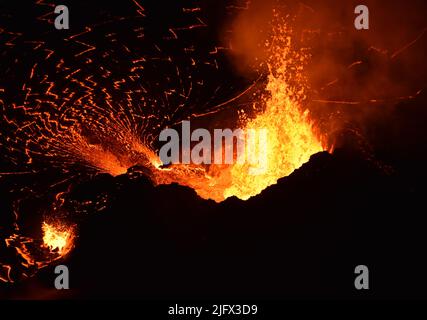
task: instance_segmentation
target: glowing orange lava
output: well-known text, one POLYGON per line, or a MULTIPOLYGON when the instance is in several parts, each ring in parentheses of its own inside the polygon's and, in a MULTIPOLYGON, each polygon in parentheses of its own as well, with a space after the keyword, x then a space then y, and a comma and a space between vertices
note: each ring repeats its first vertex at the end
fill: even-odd
MULTIPOLYGON (((324 149, 318 136, 314 131, 313 125, 309 118, 308 110, 303 111, 299 103, 304 97, 304 91, 294 92, 294 88, 289 86, 287 79, 290 67, 296 62, 291 59, 291 38, 287 36, 284 29, 279 27, 272 41, 273 52, 268 65, 270 72, 266 89, 268 94, 264 97, 265 111, 246 123, 246 129, 267 129, 267 144, 264 149, 267 153, 266 170, 260 175, 248 175, 248 165, 235 164, 231 170, 231 186, 224 191, 224 197, 236 196, 242 199, 247 199, 252 196, 258 194, 268 186, 276 183, 279 178, 289 175, 296 169, 309 160, 310 156, 324 149)), ((301 69, 291 73, 296 77, 301 77, 301 69)), ((304 59, 303 55, 295 58, 304 59)))
MULTIPOLYGON (((278 179, 289 175, 296 169, 309 160, 310 156, 325 149, 322 145, 320 137, 315 131, 307 110, 302 110, 301 103, 305 98, 305 90, 303 68, 307 55, 302 52, 296 52, 292 47, 291 38, 285 24, 279 24, 274 30, 274 36, 265 46, 271 56, 267 62, 269 73, 268 80, 262 100, 264 111, 252 119, 241 121, 244 129, 267 130, 267 144, 261 149, 267 153, 262 174, 250 174, 251 164, 236 164, 222 167, 213 165, 207 171, 200 167, 194 166, 175 165, 166 172, 162 171, 157 174, 157 183, 161 184, 174 182, 191 187, 203 198, 210 199, 220 202, 232 196, 245 200, 258 194, 268 186, 277 183, 278 179)), ((255 145, 259 142, 255 141, 255 145)))
MULTIPOLYGON (((111 56, 116 50, 101 51, 92 56, 96 48, 81 41, 80 37, 92 32, 92 28, 86 28, 87 32, 78 33, 66 39, 67 44, 83 45, 92 48, 75 54, 74 59, 67 61, 41 43, 36 46, 45 52, 47 64, 56 57, 55 71, 39 67, 35 61, 29 78, 21 90, 26 93, 23 101, 5 103, 0 95, 0 107, 4 129, 8 134, 0 143, 8 148, 7 160, 15 164, 25 163, 25 172, 40 172, 39 167, 59 167, 66 178, 51 185, 52 189, 67 183, 71 187, 76 180, 97 173, 107 173, 113 176, 124 174, 133 166, 142 167, 145 175, 149 176, 155 185, 176 183, 192 188, 202 198, 220 202, 232 196, 245 200, 256 195, 279 179, 288 175, 308 161, 311 155, 324 150, 319 136, 315 131, 314 125, 304 107, 306 89, 303 68, 308 57, 306 53, 294 49, 291 40, 291 33, 283 19, 274 21, 273 36, 265 45, 269 59, 262 64, 267 67, 268 77, 254 97, 253 106, 262 107, 256 114, 245 114, 241 109, 239 122, 235 126, 246 131, 266 131, 266 141, 261 150, 265 153, 262 173, 252 174, 253 163, 242 164, 210 165, 183 164, 164 167, 156 153, 158 131, 166 126, 178 124, 180 111, 192 101, 189 95, 205 82, 192 77, 201 72, 181 73, 188 68, 173 67, 175 74, 160 76, 167 80, 164 92, 166 99, 157 97, 164 82, 153 85, 146 82, 143 71, 150 61, 163 61, 167 71, 175 62, 170 57, 162 54, 154 59, 132 55, 132 67, 127 76, 109 70, 112 61, 122 61, 111 56), (92 63, 99 63, 99 72, 93 73, 92 63), (175 82, 180 84, 181 88, 175 88, 175 82), (79 60, 83 54, 85 63, 79 60)), ((33 275, 35 271, 67 255, 73 249, 76 229, 58 218, 57 214, 60 210, 64 200, 59 197, 53 207, 57 210, 42 225, 43 237, 33 238, 21 233, 16 221, 16 230, 5 238, 6 248, 13 248, 21 259, 20 268, 15 274, 11 264, 0 263, 0 282, 10 282, 33 275)), ((209 52, 209 59, 196 62, 191 57, 192 67, 216 65, 215 70, 220 70, 214 58, 218 51, 209 52)), ((213 115, 217 110, 194 110, 193 116, 213 115)), ((245 136, 245 145, 258 143, 245 136)), ((252 89, 256 91, 261 83, 255 82, 252 89)), ((225 107, 235 100, 228 100, 225 107)), ((121 64, 119 70, 126 69, 121 64)), ((18 210, 15 215, 18 221, 18 210)))
POLYGON ((73 228, 58 224, 49 224, 44 221, 42 226, 43 234, 43 240, 44 246, 48 248, 51 251, 56 251, 62 256, 66 255, 70 250, 72 248, 74 235, 73 228))

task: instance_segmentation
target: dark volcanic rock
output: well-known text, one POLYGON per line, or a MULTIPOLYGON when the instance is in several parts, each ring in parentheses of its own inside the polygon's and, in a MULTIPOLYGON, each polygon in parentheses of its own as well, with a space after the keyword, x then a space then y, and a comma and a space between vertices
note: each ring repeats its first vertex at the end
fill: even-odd
MULTIPOLYGON (((130 178, 126 175, 114 178, 99 177, 76 190, 73 194, 89 197, 89 190, 97 190, 113 194, 106 209, 99 214, 88 215, 81 226, 76 249, 66 261, 72 275, 72 286, 77 289, 64 293, 67 297, 136 297, 140 298, 171 297, 359 297, 353 286, 355 265, 365 264, 371 267, 373 288, 366 296, 383 297, 400 296, 410 288, 412 296, 421 296, 427 279, 414 276, 414 269, 421 271, 426 265, 421 254, 426 238, 422 229, 426 219, 416 208, 417 194, 395 175, 384 171, 377 163, 367 160, 348 150, 341 149, 332 154, 320 153, 313 156, 309 163, 265 190, 261 194, 246 201, 231 198, 219 204, 199 198, 192 189, 173 184, 155 187, 143 176, 130 178), (396 269, 402 276, 397 278, 396 269)), ((38 277, 48 284, 54 273, 48 268, 38 277)))

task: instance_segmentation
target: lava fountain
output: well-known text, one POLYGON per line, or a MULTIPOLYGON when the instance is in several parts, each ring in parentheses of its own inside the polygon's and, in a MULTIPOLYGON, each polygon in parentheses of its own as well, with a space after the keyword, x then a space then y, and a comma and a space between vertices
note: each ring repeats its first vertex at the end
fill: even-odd
MULTIPOLYGON (((304 110, 302 106, 305 99, 306 89, 303 70, 304 64, 308 57, 307 53, 293 48, 291 33, 283 19, 275 18, 281 22, 274 25, 272 38, 265 45, 269 55, 267 66, 269 74, 262 99, 263 111, 250 120, 244 113, 239 123, 246 129, 258 130, 262 129, 267 131, 267 145, 263 147, 263 151, 267 153, 265 167, 262 174, 253 175, 249 174, 250 164, 213 165, 207 170, 195 165, 176 165, 166 171, 162 170, 155 173, 157 183, 162 184, 175 182, 193 188, 201 198, 210 199, 220 202, 232 196, 245 200, 256 195, 269 186, 276 183, 278 179, 289 175, 296 169, 309 160, 310 156, 326 149, 321 137, 316 131, 313 123, 310 119, 308 110, 304 110)), ((256 142, 246 141, 247 145, 256 142)), ((247 135, 245 139, 251 139, 247 135)))

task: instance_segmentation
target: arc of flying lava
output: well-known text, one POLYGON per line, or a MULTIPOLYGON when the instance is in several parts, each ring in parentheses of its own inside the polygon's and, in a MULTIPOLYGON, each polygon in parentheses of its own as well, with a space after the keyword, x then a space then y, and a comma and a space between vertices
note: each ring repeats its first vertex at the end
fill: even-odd
MULTIPOLYGON (((290 30, 283 19, 276 18, 272 39, 265 45, 270 57, 267 62, 268 77, 259 102, 264 110, 253 117, 240 113, 239 125, 247 129, 267 129, 267 169, 264 174, 248 176, 249 165, 240 164, 204 167, 199 165, 174 165, 165 169, 148 141, 157 134, 149 130, 149 119, 159 117, 157 113, 146 115, 137 101, 132 95, 136 93, 146 95, 148 90, 134 79, 141 79, 140 74, 132 73, 142 69, 132 69, 128 78, 113 79, 114 89, 125 93, 123 87, 129 84, 143 88, 126 88, 126 104, 114 100, 114 96, 105 87, 99 92, 95 76, 83 78, 84 68, 78 68, 79 72, 73 71, 61 60, 56 66, 57 70, 65 71, 65 79, 82 91, 83 96, 79 97, 71 86, 55 94, 55 83, 45 74, 42 83, 50 85, 37 101, 40 105, 43 97, 52 109, 51 113, 31 109, 31 102, 26 98, 35 96, 30 87, 26 86, 25 102, 22 106, 13 104, 13 111, 22 112, 30 117, 25 128, 5 117, 6 121, 19 129, 25 137, 16 137, 17 142, 24 141, 24 154, 28 156, 27 164, 33 164, 33 155, 66 170, 72 164, 84 164, 83 168, 108 173, 114 176, 126 173, 127 169, 136 165, 144 167, 155 185, 176 183, 193 188, 200 197, 220 202, 232 196, 245 200, 256 195, 279 179, 290 174, 308 160, 312 154, 325 150, 322 140, 303 105, 305 94, 303 63, 309 58, 306 54, 293 48, 290 30), (79 104, 70 106, 67 102, 74 101, 76 94, 79 104), (83 133, 86 128, 90 130, 89 134, 83 133), (101 106, 96 98, 104 102, 101 106), (83 104, 86 109, 78 109, 83 104), (34 136, 38 129, 40 134, 34 136)), ((24 267, 34 266, 38 269, 48 265, 49 261, 60 259, 67 255, 73 247, 76 228, 55 216, 54 223, 45 220, 42 225, 43 239, 34 239, 13 234, 6 241, 7 245, 14 248, 24 261, 24 267), (30 245, 45 249, 41 259, 31 252, 30 245)), ((96 69, 102 79, 111 79, 112 71, 101 66, 96 69)), ((11 281, 11 267, 0 263, 7 276, 0 275, 0 280, 11 281)), ((65 201, 60 200, 54 209, 60 208, 65 201)), ((143 8, 134 0, 140 9, 139 14, 145 15, 143 8)), ((32 68, 31 77, 36 82, 36 76, 32 68)), ((169 88, 166 93, 179 92, 169 88)), ((87 57, 86 64, 94 61, 87 57)), ((243 94, 252 91, 248 89, 243 94)))

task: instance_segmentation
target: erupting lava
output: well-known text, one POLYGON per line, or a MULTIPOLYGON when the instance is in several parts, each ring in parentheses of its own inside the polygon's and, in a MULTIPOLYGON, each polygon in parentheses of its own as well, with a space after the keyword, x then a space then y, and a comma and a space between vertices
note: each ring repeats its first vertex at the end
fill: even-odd
POLYGON ((290 67, 296 62, 291 57, 291 40, 283 26, 279 26, 273 39, 270 50, 272 55, 268 65, 270 71, 265 99, 265 111, 247 123, 245 128, 252 129, 266 128, 268 133, 266 150, 267 154, 267 171, 260 175, 249 176, 247 166, 236 164, 231 170, 231 186, 224 191, 224 197, 235 196, 242 199, 247 199, 252 196, 258 194, 268 186, 276 183, 278 179, 288 175, 303 164, 308 161, 311 155, 323 150, 320 139, 315 133, 307 111, 302 111, 300 105, 304 92, 293 92, 294 88, 290 87, 288 81, 290 74, 296 78, 302 78, 301 69, 291 73, 290 67))
MULTIPOLYGON (((303 67, 307 55, 292 48, 290 32, 283 21, 273 28, 274 34, 270 42, 266 44, 270 57, 267 63, 269 72, 268 80, 263 100, 264 111, 251 120, 242 119, 241 122, 246 129, 267 129, 267 145, 264 149, 267 153, 266 169, 264 173, 255 175, 249 173, 250 164, 236 164, 225 166, 212 165, 206 172, 202 167, 193 166, 173 166, 171 170, 156 172, 158 184, 175 182, 194 188, 200 197, 220 202, 233 195, 244 200, 256 195, 270 185, 275 184, 277 180, 290 174, 296 169, 309 160, 310 156, 325 149, 322 145, 321 138, 315 131, 307 110, 303 111, 301 105, 305 98, 305 83, 303 73, 303 67)), ((254 140, 254 145, 258 144, 254 140)))
MULTIPOLYGON (((119 18, 97 26, 89 26, 63 39, 51 49, 49 39, 35 41, 29 36, 0 28, 0 35, 6 36, 6 40, 0 43, 9 49, 1 58, 13 65, 7 67, 0 83, 0 148, 5 155, 7 177, 29 175, 30 186, 10 184, 18 194, 13 201, 14 224, 3 234, 5 251, 14 251, 17 259, 0 260, 0 281, 10 282, 30 276, 53 261, 60 259, 69 253, 73 246, 75 235, 74 227, 62 221, 75 221, 85 205, 96 211, 104 208, 109 195, 104 193, 95 199, 67 203, 67 196, 75 185, 91 178, 98 173, 107 173, 113 176, 124 174, 132 167, 142 168, 143 174, 149 176, 154 185, 177 183, 194 189, 200 197, 220 202, 232 196, 245 200, 258 194, 308 161, 311 155, 325 149, 304 106, 306 88, 303 69, 308 56, 304 51, 296 49, 291 42, 292 34, 285 21, 275 17, 273 35, 265 47, 269 57, 257 70, 265 70, 252 84, 230 74, 224 75, 221 62, 228 57, 222 53, 233 48, 224 48, 211 44, 197 45, 192 42, 191 32, 203 30, 207 26, 200 16, 203 11, 199 8, 179 10, 175 14, 186 16, 180 24, 167 29, 161 21, 160 31, 141 28, 141 5, 134 1, 138 8, 136 19, 119 18), (156 153, 158 136, 162 129, 176 125, 182 121, 207 116, 213 121, 218 113, 228 107, 234 107, 231 124, 245 130, 266 130, 267 136, 262 174, 249 174, 253 164, 202 165, 190 164, 175 164, 165 168, 156 153), (49 199, 51 206, 46 210, 42 204, 29 214, 49 213, 42 225, 43 237, 34 238, 35 230, 21 230, 20 223, 22 204, 31 197, 49 199), (23 66, 15 56, 31 49, 35 52, 23 66), (14 63, 19 71, 29 65, 28 75, 23 72, 12 72, 14 63), (116 29, 118 23, 125 24, 116 32, 109 32, 108 28, 116 29), (57 212, 67 212, 66 218, 57 212), (68 205, 67 210, 61 210, 64 204, 68 205)), ((257 145, 251 139, 246 136, 246 144, 257 145)), ((59 41, 55 33, 54 41, 59 41)), ((205 39, 199 34, 197 39, 205 39)))
POLYGON ((73 228, 64 226, 60 224, 49 224, 43 221, 42 231, 43 229, 43 241, 44 245, 51 251, 57 251, 59 255, 64 256, 69 252, 72 247, 74 235, 73 234, 73 228))

